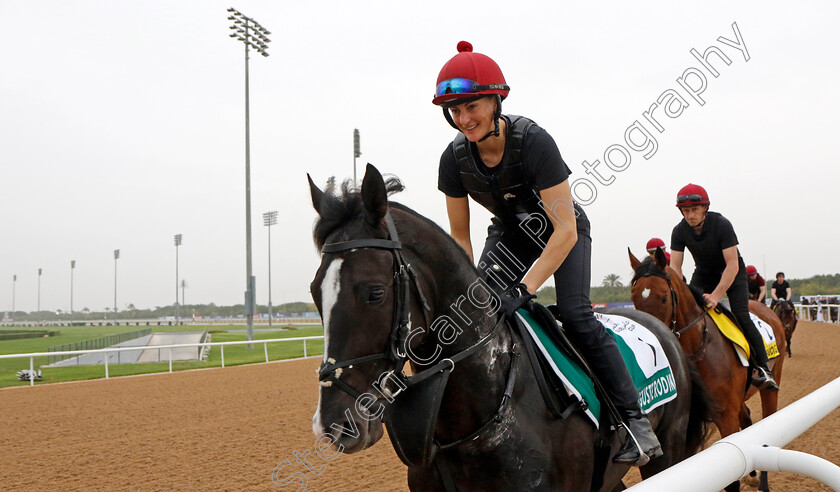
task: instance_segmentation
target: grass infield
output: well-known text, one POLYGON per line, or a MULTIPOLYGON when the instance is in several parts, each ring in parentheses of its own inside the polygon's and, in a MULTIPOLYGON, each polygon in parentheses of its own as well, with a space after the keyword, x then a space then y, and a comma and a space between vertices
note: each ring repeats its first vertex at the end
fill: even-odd
MULTIPOLYGON (((137 331, 137 326, 113 326, 87 327, 60 327, 60 334, 52 337, 0 341, 0 354, 10 354, 46 352, 49 347, 76 342, 127 332, 137 331)), ((48 357, 35 357, 34 362, 35 370, 41 369, 43 379, 35 384, 105 378, 105 365, 49 368, 39 366, 48 364, 48 357)), ((201 331, 206 330, 211 331, 211 342, 243 341, 247 339, 245 332, 230 333, 226 330, 243 330, 244 326, 191 325, 187 326, 153 326, 153 332, 201 331)), ((225 346, 225 366, 265 362, 264 344, 255 343, 253 349, 248 349, 246 345, 225 346)), ((279 338, 290 338, 323 335, 323 328, 319 326, 302 326, 280 325, 277 331, 266 332, 260 331, 254 333, 255 341, 279 338)), ((109 377, 161 372, 169 372, 169 361, 160 362, 128 364, 108 364, 109 377)), ((0 359, 0 387, 29 385, 29 381, 19 381, 16 376, 17 371, 29 368, 29 358, 0 359)), ((267 344, 268 357, 269 361, 303 357, 303 342, 278 342, 267 344)), ((221 366, 221 346, 212 346, 207 361, 173 361, 172 366, 173 371, 221 366)), ((307 355, 319 355, 323 353, 323 340, 309 340, 307 344, 307 355)), ((32 327, 33 332, 42 328, 32 327)))

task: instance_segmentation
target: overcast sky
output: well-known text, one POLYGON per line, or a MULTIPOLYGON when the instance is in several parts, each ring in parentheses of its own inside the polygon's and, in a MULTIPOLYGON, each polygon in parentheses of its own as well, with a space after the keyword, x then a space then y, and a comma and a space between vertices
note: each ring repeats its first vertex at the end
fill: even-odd
MULTIPOLYGON (((574 186, 593 224, 592 284, 613 272, 629 280, 628 245, 640 256, 650 236, 667 238, 680 217, 673 203, 677 190, 689 181, 704 185, 711 195, 712 207, 733 221, 745 261, 771 277, 779 269, 793 279, 840 271, 837 210, 840 88, 838 2, 709 2, 693 5, 671 2, 541 2, 421 3, 357 1, 286 2, 244 1, 232 5, 271 30, 270 57, 251 56, 250 81, 253 264, 259 303, 268 302, 267 229, 261 224, 264 211, 279 210, 278 225, 272 228, 272 303, 309 300, 308 286, 320 261, 311 241, 312 211, 305 173, 323 185, 330 176, 353 177, 353 128, 361 130, 360 174, 367 161, 405 181, 406 191, 394 197, 448 228, 443 196, 437 189, 438 157, 455 134, 431 101, 438 72, 462 39, 498 61, 512 90, 502 109, 534 119, 554 137, 576 180, 587 177, 598 194, 593 200, 582 183, 574 186), (709 55, 715 78, 690 51, 704 52, 714 45, 731 61, 709 55), (699 88, 703 76, 707 87, 695 100, 678 81, 699 88), (583 163, 597 161, 603 182, 585 171, 583 163), (652 106, 663 97, 670 102, 671 116, 652 106), (657 141, 645 149, 642 128, 657 141)), ((0 184, 0 311, 11 309, 14 288, 16 310, 36 310, 40 267, 42 309, 70 309, 70 262, 74 259, 74 309, 102 310, 114 306, 114 250, 118 248, 118 308, 166 306, 175 302, 175 233, 184 235, 178 261, 188 303, 241 304, 245 287, 244 45, 228 37, 227 1, 54 1, 0 0, 0 184)), ((473 244, 482 245, 489 215, 473 205, 473 244)))

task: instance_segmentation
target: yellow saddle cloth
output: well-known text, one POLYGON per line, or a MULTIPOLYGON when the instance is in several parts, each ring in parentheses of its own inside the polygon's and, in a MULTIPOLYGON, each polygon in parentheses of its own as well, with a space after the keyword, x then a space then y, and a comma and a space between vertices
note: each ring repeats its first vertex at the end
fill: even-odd
MULTIPOLYGON (((722 334, 734 344, 736 350, 742 358, 742 362, 746 365, 750 354, 750 347, 741 331, 728 316, 721 312, 719 308, 716 308, 707 312, 715 322, 722 334)), ((780 355, 773 332, 771 327, 751 313, 749 313, 763 339, 768 359, 772 359, 780 355)))

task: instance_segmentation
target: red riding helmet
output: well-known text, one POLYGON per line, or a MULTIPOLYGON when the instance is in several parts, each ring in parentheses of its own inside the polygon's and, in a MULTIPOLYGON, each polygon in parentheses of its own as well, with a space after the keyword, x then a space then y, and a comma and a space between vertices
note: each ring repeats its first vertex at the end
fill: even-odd
POLYGON ((697 205, 710 205, 708 194, 702 186, 690 183, 679 190, 677 196, 676 205, 678 208, 689 207, 697 205))
POLYGON ((500 68, 490 57, 480 53, 474 53, 472 45, 468 42, 462 41, 457 44, 458 54, 451 58, 442 68, 437 79, 436 91, 432 103, 438 105, 457 99, 466 99, 486 95, 498 95, 503 99, 507 98, 510 88, 507 84, 500 68))
POLYGON ((655 253, 657 247, 663 248, 663 253, 665 250, 665 244, 663 240, 659 238, 651 238, 647 243, 646 248, 648 253, 655 253))
POLYGON ((747 275, 754 275, 758 273, 756 267, 752 265, 750 265, 746 267, 746 271, 747 275))

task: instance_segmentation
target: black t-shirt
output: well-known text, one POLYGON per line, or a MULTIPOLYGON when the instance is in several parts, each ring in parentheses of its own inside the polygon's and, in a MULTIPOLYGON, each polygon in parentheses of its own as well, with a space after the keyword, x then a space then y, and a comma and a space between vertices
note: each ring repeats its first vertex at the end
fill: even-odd
MULTIPOLYGON (((738 240, 733 227, 729 220, 717 212, 708 212, 700 234, 695 234, 693 229, 684 219, 672 230, 671 245, 671 250, 683 252, 686 248, 691 252, 698 273, 706 277, 710 276, 721 277, 726 265, 722 250, 738 245, 738 240)), ((740 269, 745 271, 745 267, 739 252, 738 257, 740 269)))
MULTIPOLYGON (((537 192, 559 184, 568 179, 571 171, 563 160, 556 144, 552 137, 542 128, 533 123, 523 139, 522 161, 528 183, 537 192)), ((438 188, 445 194, 452 197, 467 197, 467 191, 462 184, 459 167, 455 158, 453 147, 454 141, 445 148, 440 160, 438 188)), ((492 175, 500 166, 489 168, 482 162, 475 143, 469 144, 479 171, 488 176, 492 175)), ((511 126, 509 118, 503 115, 506 122, 506 136, 509 136, 511 126)), ((511 139, 506 137, 505 148, 505 153, 509 152, 511 139)))
POLYGON ((787 298, 787 289, 791 286, 786 279, 781 284, 776 280, 772 282, 771 288, 775 290, 776 298, 783 300, 787 298))
POLYGON ((760 293, 760 288, 766 285, 765 281, 761 275, 757 275, 754 279, 748 276, 747 278, 749 291, 750 294, 756 294, 756 295, 760 293))

